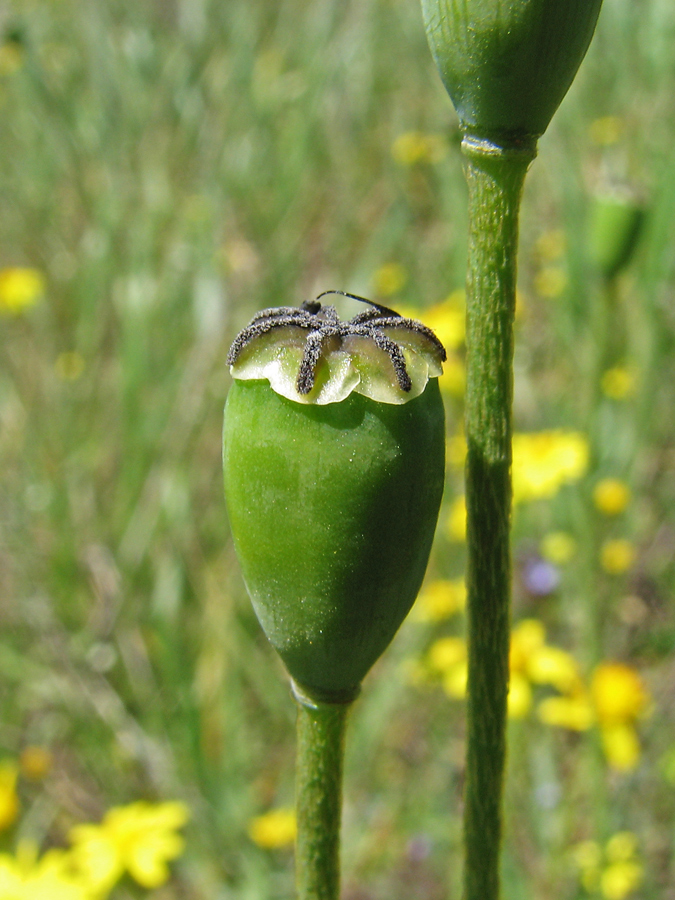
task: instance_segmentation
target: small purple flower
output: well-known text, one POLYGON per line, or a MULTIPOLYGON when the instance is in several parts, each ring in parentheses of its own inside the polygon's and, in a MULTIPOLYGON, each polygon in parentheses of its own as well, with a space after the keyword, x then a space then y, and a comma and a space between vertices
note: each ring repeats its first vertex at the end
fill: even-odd
POLYGON ((560 583, 560 574, 558 569, 551 563, 538 557, 534 557, 527 560, 523 565, 522 575, 524 587, 529 594, 539 597, 545 597, 556 591, 560 583))

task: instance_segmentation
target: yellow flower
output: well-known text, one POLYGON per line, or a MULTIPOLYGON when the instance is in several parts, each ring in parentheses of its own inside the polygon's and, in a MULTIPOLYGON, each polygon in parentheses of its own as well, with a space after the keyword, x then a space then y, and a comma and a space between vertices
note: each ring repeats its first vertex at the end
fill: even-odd
POLYGON ((546 634, 544 626, 538 619, 525 619, 518 623, 511 632, 510 653, 510 671, 525 671, 532 655, 542 648, 545 643, 546 634))
POLYGON ((464 363, 460 355, 455 352, 462 347, 465 337, 465 291, 458 288, 443 301, 423 310, 398 305, 397 310, 401 315, 421 321, 434 331, 443 344, 448 355, 443 365, 443 373, 439 380, 439 385, 444 392, 455 397, 463 397, 465 390, 466 376, 464 363))
POLYGON ((19 808, 19 801, 16 790, 16 783, 18 775, 18 768, 15 763, 9 761, 0 762, 0 832, 12 825, 18 816, 19 808))
POLYGON ((580 731, 588 730, 595 722, 599 726, 604 752, 610 767, 624 772, 634 768, 639 759, 640 749, 635 724, 638 719, 649 714, 651 699, 638 674, 631 668, 619 663, 603 663, 597 666, 593 674, 589 694, 580 678, 574 660, 556 649, 542 645, 533 653, 529 667, 531 681, 544 676, 561 692, 562 696, 548 697, 540 703, 537 710, 538 717, 544 724, 580 731))
POLYGON ((605 542, 601 548, 600 560, 602 568, 609 574, 622 574, 628 570, 632 565, 636 556, 635 546, 629 541, 625 539, 613 539, 605 542))
POLYGON ((555 298, 561 295, 567 286, 568 279, 564 269, 557 265, 548 265, 538 271, 534 279, 534 287, 537 294, 542 297, 549 298, 555 298))
POLYGON ((449 464, 458 468, 462 468, 465 462, 467 451, 467 446, 464 433, 462 431, 448 438, 446 448, 446 457, 449 464))
POLYGON ((38 271, 32 268, 13 267, 0 270, 0 313, 11 314, 20 314, 23 310, 31 307, 36 304, 45 291, 45 281, 43 275, 38 271))
POLYGON ((612 478, 606 478, 598 482, 595 486, 593 492, 593 501, 597 509, 604 514, 610 516, 617 515, 624 511, 630 501, 631 495, 629 487, 623 482, 618 479, 612 478))
POLYGON ((575 540, 568 534, 561 531, 557 531, 545 535, 540 544, 539 548, 542 555, 546 560, 558 565, 563 565, 573 557, 576 552, 577 546, 575 540))
POLYGON ((617 143, 621 138, 624 128, 623 122, 618 116, 612 115, 608 115, 594 120, 591 124, 589 129, 591 141, 598 146, 608 146, 617 143))
POLYGON ((377 269, 373 276, 373 286, 375 294, 382 297, 387 297, 398 293, 405 285, 407 281, 407 273, 404 267, 400 263, 392 262, 383 265, 377 269))
POLYGON ((420 320, 434 331, 447 350, 458 350, 465 341, 465 293, 462 288, 454 291, 443 301, 422 311, 419 315, 420 320))
POLYGON ((462 638, 453 636, 448 636, 436 640, 430 647, 427 655, 429 666, 434 670, 441 673, 446 672, 458 664, 465 661, 467 656, 467 650, 465 641, 462 638))
POLYGON ((591 691, 598 718, 601 724, 610 725, 636 721, 649 712, 651 698, 638 673, 632 668, 622 663, 610 662, 603 662, 596 667, 592 676, 591 691))
POLYGON ((410 131, 399 135, 394 141, 392 147, 392 156, 397 163, 406 166, 410 166, 421 163, 435 163, 441 161, 447 154, 447 144, 440 135, 432 134, 426 134, 416 131, 410 131))
POLYGON ((536 684, 551 685, 562 693, 570 693, 580 690, 582 685, 577 663, 571 655, 560 648, 544 645, 536 650, 528 660, 526 671, 530 681, 536 684))
POLYGON ((425 660, 427 670, 434 675, 441 675, 442 687, 449 697, 461 699, 466 695, 467 667, 467 649, 465 640, 459 637, 448 636, 437 640, 430 647, 425 660))
POLYGON ((630 368, 618 366, 609 369, 604 372, 601 381, 601 388, 604 394, 611 399, 618 400, 622 400, 634 394, 637 380, 635 371, 630 368))
POLYGON ((509 718, 524 718, 530 711, 532 704, 532 690, 526 677, 521 673, 512 671, 509 680, 509 687, 507 701, 507 710, 509 718))
POLYGON ((176 858, 183 852, 184 841, 176 832, 188 820, 188 811, 184 804, 177 802, 155 804, 139 801, 126 806, 113 808, 108 811, 100 825, 86 824, 75 826, 69 833, 75 864, 96 893, 104 893, 110 890, 124 872, 128 872, 138 884, 149 889, 158 887, 166 882, 170 875, 167 862, 176 858))
POLYGON ((0 899, 5 900, 96 900, 90 889, 74 871, 70 854, 60 850, 50 850, 39 860, 37 856, 37 847, 26 842, 19 845, 15 856, 0 853, 0 899))
POLYGON ((466 659, 447 671, 443 678, 443 688, 445 692, 449 697, 457 699, 465 698, 467 689, 468 667, 466 659))
POLYGON ((289 808, 278 808, 255 818, 249 824, 249 835, 253 842, 263 849, 273 849, 285 847, 293 844, 297 829, 295 812, 289 808))
POLYGON ((604 726, 601 730, 602 745, 607 761, 612 769, 619 771, 630 771, 635 768, 638 763, 640 755, 640 746, 637 732, 632 724, 623 723, 604 726))
POLYGON ((602 862, 602 850, 600 846, 596 841, 591 840, 587 840, 578 843, 573 846, 571 852, 572 858, 577 867, 583 870, 592 869, 599 869, 602 862))
POLYGON ((640 753, 639 741, 635 727, 635 722, 650 712, 651 698, 637 672, 624 664, 607 662, 597 666, 592 676, 591 691, 597 719, 601 729, 603 747, 609 766, 620 771, 629 771, 637 765, 640 753))
POLYGON ((509 715, 516 718, 525 716, 530 710, 532 705, 532 692, 531 685, 550 684, 561 690, 576 688, 580 680, 578 675, 576 663, 571 656, 561 649, 547 645, 545 629, 540 621, 533 619, 525 619, 516 625, 511 632, 510 655, 509 661, 510 671, 510 684, 508 704, 509 715))
POLYGON ((623 831, 615 834, 607 842, 605 850, 607 858, 610 862, 621 862, 630 860, 636 854, 638 843, 635 834, 629 831, 623 831))
POLYGON ((643 879, 643 867, 635 861, 626 861, 611 864, 603 871, 600 881, 600 886, 603 897, 607 900, 623 900, 640 886, 643 879))
POLYGON ((580 871, 582 885, 591 893, 599 890, 604 900, 622 900, 639 887, 643 879, 643 867, 636 857, 637 840, 631 832, 623 831, 610 838, 605 846, 604 853, 597 842, 588 840, 575 845, 571 850, 572 860, 580 871))
POLYGON ((466 505, 464 495, 461 495, 452 502, 449 515, 447 521, 447 533, 451 540, 461 542, 466 539, 466 505))
POLYGON ((579 479, 586 472, 589 456, 589 448, 587 438, 580 433, 553 430, 536 433, 525 433, 515 434, 513 440, 513 463, 512 470, 514 503, 543 498, 551 498, 556 494, 562 485, 579 479))
POLYGON ((594 720, 593 708, 586 694, 582 692, 570 697, 550 697, 543 700, 538 706, 537 715, 542 723, 555 727, 560 727, 576 731, 584 731, 590 728, 594 720))
POLYGON ((437 579, 423 588, 413 608, 414 616, 420 621, 431 622, 440 621, 447 618, 464 609, 466 604, 466 586, 463 578, 452 580, 445 580, 437 579))
POLYGON ((466 380, 466 373, 463 361, 451 351, 443 364, 443 373, 439 378, 439 386, 442 392, 451 396, 462 398, 465 394, 466 380))

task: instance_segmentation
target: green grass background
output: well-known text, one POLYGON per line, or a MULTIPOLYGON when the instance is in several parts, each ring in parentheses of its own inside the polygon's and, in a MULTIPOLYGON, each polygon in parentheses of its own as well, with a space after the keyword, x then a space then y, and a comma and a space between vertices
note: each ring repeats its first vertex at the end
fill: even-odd
MULTIPOLYGON (((109 806, 138 799, 184 798, 192 810, 185 854, 156 900, 279 900, 293 896, 291 851, 262 851, 246 835, 250 817, 293 799, 294 711, 285 676, 252 615, 233 554, 221 488, 219 429, 230 378, 224 359, 231 339, 259 307, 297 304, 332 286, 373 296, 374 272, 396 261, 408 272, 405 287, 387 303, 425 308, 464 284, 466 199, 456 119, 432 64, 416 0, 10 0, 0 5, 0 30, 21 50, 20 68, 0 76, 0 266, 28 265, 45 273, 47 296, 25 315, 0 318, 0 750, 12 758, 28 743, 50 747, 55 762, 44 784, 27 790, 16 835, 56 844, 72 822, 97 820, 109 806), (439 163, 404 167, 391 157, 396 136, 414 130, 441 135, 449 150, 439 163), (84 360, 83 374, 73 381, 57 377, 56 359, 75 350, 84 360)), ((521 430, 567 428, 588 433, 593 455, 586 480, 518 513, 514 542, 516 563, 553 526, 574 533, 584 551, 553 596, 537 602, 517 588, 514 616, 540 616, 553 636, 587 667, 604 658, 622 659, 642 671, 657 713, 641 727, 642 760, 627 776, 607 771, 592 733, 575 736, 531 721, 512 723, 504 866, 505 900, 574 900, 585 896, 567 853, 572 842, 635 831, 647 874, 639 898, 675 898, 675 778, 667 766, 675 749, 675 446, 675 8, 670 0, 605 0, 596 37, 584 65, 541 145, 525 189, 519 278, 524 301, 516 352, 516 426, 521 430), (587 226, 593 194, 605 183, 626 185, 646 206, 645 222, 636 254, 607 295, 589 256, 587 226), (638 559, 626 577, 607 578, 596 563, 605 524, 588 502, 593 483, 606 474, 627 480, 634 496, 621 533, 636 543, 638 559), (621 335, 620 355, 640 372, 636 397, 622 405, 605 401, 595 388, 612 333, 621 335), (537 240, 552 229, 565 232, 567 288, 554 299, 536 296, 537 240), (613 115, 622 123, 619 140, 604 148, 592 140, 592 122, 613 115), (646 612, 636 625, 620 615, 626 597, 637 597, 646 612)), ((429 645, 430 628, 408 623, 365 684, 351 721, 347 754, 343 894, 345 900, 437 900, 460 897, 463 714, 461 704, 407 685, 400 665, 429 645)), ((462 551, 439 530, 431 571, 446 578, 462 573, 462 551)), ((449 431, 457 430, 462 405, 448 402, 449 431)), ((144 893, 125 883, 114 896, 122 900, 144 893)))

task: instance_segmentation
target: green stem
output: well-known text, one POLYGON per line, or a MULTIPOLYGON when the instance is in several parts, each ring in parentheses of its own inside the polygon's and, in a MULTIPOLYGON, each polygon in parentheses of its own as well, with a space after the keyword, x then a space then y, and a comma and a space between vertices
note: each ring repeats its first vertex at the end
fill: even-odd
POLYGON ((463 142, 469 189, 469 252, 467 286, 467 368, 466 433, 468 448, 466 467, 468 630, 469 655, 468 676, 467 745, 464 827, 465 843, 465 900, 497 900, 498 896, 506 719, 509 668, 510 592, 511 571, 510 550, 513 322, 514 318, 519 205, 526 171, 536 152, 536 145, 503 148, 486 141, 466 137, 463 142))
POLYGON ((340 878, 339 857, 343 762, 346 721, 350 703, 325 703, 312 700, 302 695, 294 684, 295 695, 298 702, 296 784, 297 833, 296 846, 296 884, 298 900, 338 900, 340 878))

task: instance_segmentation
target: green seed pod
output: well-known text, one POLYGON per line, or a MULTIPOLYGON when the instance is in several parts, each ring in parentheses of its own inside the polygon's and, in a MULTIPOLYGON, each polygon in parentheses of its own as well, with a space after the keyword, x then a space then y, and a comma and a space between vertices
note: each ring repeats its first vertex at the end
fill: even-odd
POLYGON ((630 194, 614 192, 596 195, 593 199, 590 211, 589 224, 589 252, 592 261, 605 279, 609 281, 617 276, 630 262, 635 250, 640 234, 644 218, 644 210, 630 194))
POLYGON ((545 130, 567 91, 585 54, 594 31, 602 0, 422 0, 423 15, 430 47, 445 86, 457 111, 464 131, 497 142, 519 142, 538 138, 545 130))
POLYGON ((380 306, 343 323, 332 308, 308 303, 301 309, 264 310, 235 341, 229 355, 235 379, 226 402, 224 430, 224 483, 231 529, 243 576, 260 623, 300 690, 315 701, 350 701, 358 691, 361 680, 392 639, 414 601, 423 578, 434 533, 444 482, 444 412, 436 377, 445 352, 431 331, 380 306), (271 386, 270 379, 284 390, 286 397, 271 386))

